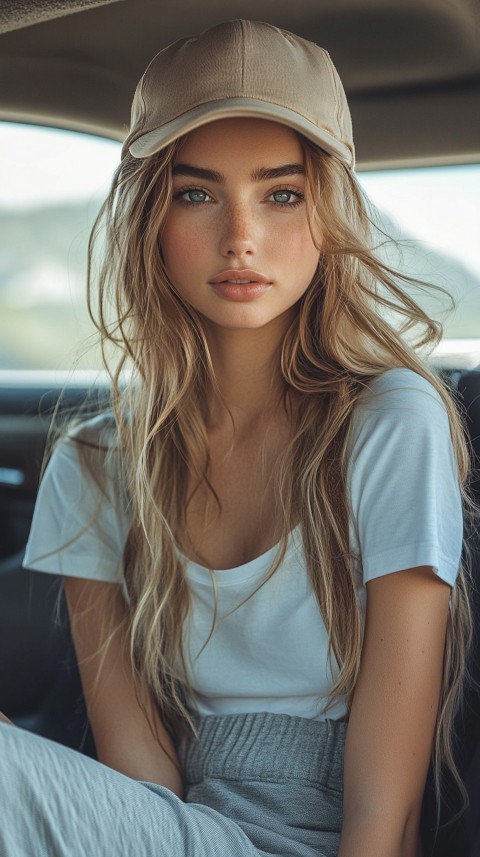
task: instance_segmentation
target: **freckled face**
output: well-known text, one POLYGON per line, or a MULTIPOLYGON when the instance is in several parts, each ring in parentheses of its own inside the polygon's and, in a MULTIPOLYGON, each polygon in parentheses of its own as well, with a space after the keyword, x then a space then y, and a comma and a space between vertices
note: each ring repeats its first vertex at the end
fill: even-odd
POLYGON ((273 322, 286 328, 291 320, 293 308, 312 280, 319 260, 319 251, 313 241, 307 218, 303 151, 295 131, 277 123, 260 119, 227 119, 213 122, 191 132, 177 154, 174 169, 173 200, 161 238, 162 250, 168 274, 178 293, 203 316, 207 327, 216 326, 233 329, 260 328, 273 322))

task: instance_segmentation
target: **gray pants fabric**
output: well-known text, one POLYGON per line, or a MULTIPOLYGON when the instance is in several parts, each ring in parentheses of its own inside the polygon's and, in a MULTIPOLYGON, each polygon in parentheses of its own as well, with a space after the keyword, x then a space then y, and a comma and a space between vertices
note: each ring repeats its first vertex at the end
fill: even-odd
POLYGON ((0 723, 0 857, 268 857, 336 857, 342 817, 344 743, 346 724, 333 721, 314 721, 280 714, 258 713, 204 717, 199 722, 199 742, 192 742, 179 750, 186 786, 184 802, 167 789, 154 784, 138 782, 68 748, 13 727, 0 723))

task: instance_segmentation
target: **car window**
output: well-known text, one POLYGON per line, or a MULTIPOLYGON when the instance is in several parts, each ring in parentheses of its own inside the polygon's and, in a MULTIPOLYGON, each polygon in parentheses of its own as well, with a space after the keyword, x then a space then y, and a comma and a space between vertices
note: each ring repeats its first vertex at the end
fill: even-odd
POLYGON ((120 156, 120 143, 85 134, 0 122, 0 153, 3 179, 0 183, 0 370, 90 370, 99 368, 100 357, 95 330, 86 310, 85 291, 87 243, 90 230, 120 156))
MULTIPOLYGON (((0 370, 96 370, 101 363, 94 330, 85 308, 86 253, 89 232, 120 156, 120 143, 85 134, 0 122, 0 150, 2 169, 0 188, 0 370)), ((445 336, 435 360, 443 366, 474 366, 480 363, 480 258, 477 207, 480 196, 480 166, 475 164, 359 173, 361 184, 375 205, 380 226, 398 242, 381 242, 380 252, 388 262, 447 289, 457 301, 457 310, 445 318, 446 304, 431 292, 413 294, 434 318, 445 321, 445 336)))
POLYGON ((398 243, 386 242, 379 252, 386 260, 406 273, 440 286, 451 294, 456 304, 453 313, 449 301, 433 290, 420 291, 412 289, 412 295, 433 318, 443 323, 444 333, 442 342, 433 357, 432 362, 445 366, 472 368, 480 363, 480 244, 478 240, 478 201, 480 197, 480 164, 465 164, 409 169, 401 169, 360 173, 360 182, 375 206, 379 225, 398 243))

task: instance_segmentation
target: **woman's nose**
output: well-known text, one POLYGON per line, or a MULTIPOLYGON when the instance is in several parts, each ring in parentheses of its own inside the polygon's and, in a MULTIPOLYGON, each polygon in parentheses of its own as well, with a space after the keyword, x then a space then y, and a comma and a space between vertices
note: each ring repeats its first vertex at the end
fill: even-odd
POLYGON ((250 256, 255 254, 257 240, 256 236, 255 219, 252 213, 248 207, 243 205, 232 206, 224 214, 222 222, 221 235, 221 253, 226 257, 235 257, 250 256))

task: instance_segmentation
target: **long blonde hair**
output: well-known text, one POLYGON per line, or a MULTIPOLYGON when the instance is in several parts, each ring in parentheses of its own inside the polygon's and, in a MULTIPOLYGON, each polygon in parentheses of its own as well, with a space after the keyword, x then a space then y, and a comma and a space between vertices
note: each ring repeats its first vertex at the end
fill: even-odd
MULTIPOLYGON (((116 454, 132 517, 124 557, 124 572, 130 598, 128 633, 131 659, 138 680, 149 684, 164 724, 177 736, 195 727, 191 712, 195 710, 182 644, 182 630, 190 610, 189 589, 175 539, 185 530, 185 511, 189 503, 188 484, 210 486, 205 404, 207 390, 215 389, 214 372, 200 315, 180 298, 169 279, 162 260, 161 237, 172 196, 172 164, 181 141, 176 141, 149 159, 134 159, 125 148, 110 192, 93 229, 89 251, 89 308, 106 347, 105 360, 111 376, 113 407, 117 432, 116 454), (103 259, 96 274, 98 245, 103 259), (106 351, 114 345, 114 364, 106 351), (96 307, 94 282, 98 288, 96 307)), ((359 670, 363 623, 349 542, 349 505, 346 488, 347 450, 353 412, 361 394, 374 378, 392 367, 408 367, 428 380, 438 392, 447 410, 466 513, 474 513, 468 490, 469 457, 460 416, 450 393, 417 352, 421 346, 432 346, 441 338, 441 326, 428 317, 408 293, 409 280, 380 261, 373 247, 372 226, 365 200, 354 175, 341 162, 300 137, 304 152, 310 217, 322 225, 323 240, 318 271, 298 305, 298 312, 283 342, 279 357, 285 392, 297 391, 299 403, 291 438, 280 462, 279 492, 283 534, 280 551, 270 573, 274 573, 283 556, 289 532, 300 520, 308 572, 340 671, 330 697, 351 700, 359 670)), ((466 568, 462 566, 450 603, 442 686, 433 753, 438 791, 440 768, 444 763, 459 781, 452 752, 452 725, 459 703, 471 628, 466 568)))

